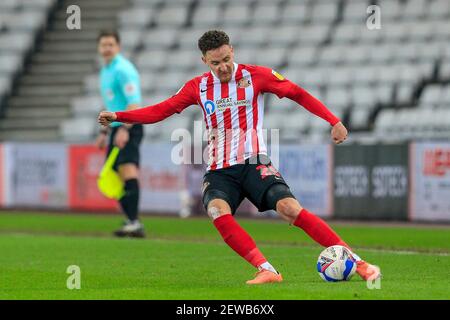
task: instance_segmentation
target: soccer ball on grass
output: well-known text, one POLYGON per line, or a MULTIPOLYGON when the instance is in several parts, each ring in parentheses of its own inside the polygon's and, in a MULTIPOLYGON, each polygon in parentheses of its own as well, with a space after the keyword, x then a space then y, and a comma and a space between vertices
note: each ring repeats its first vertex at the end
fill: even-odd
POLYGON ((317 263, 317 270, 320 276, 324 281, 331 282, 343 281, 348 280, 352 277, 356 270, 356 262, 353 256, 351 251, 343 246, 338 245, 334 245, 327 248, 322 251, 319 256, 317 263))

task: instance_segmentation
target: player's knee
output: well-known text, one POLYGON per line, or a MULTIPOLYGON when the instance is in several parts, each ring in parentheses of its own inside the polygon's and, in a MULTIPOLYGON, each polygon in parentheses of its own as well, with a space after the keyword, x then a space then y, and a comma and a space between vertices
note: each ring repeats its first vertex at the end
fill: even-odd
POLYGON ((276 205, 276 211, 284 217, 291 222, 295 221, 298 215, 302 208, 298 201, 296 199, 292 198, 284 198, 280 200, 279 200, 276 205))
POLYGON ((227 200, 227 196, 224 192, 217 190, 210 190, 205 193, 203 199, 204 205, 206 209, 208 215, 213 219, 215 219, 222 215, 232 213, 229 205, 227 200))

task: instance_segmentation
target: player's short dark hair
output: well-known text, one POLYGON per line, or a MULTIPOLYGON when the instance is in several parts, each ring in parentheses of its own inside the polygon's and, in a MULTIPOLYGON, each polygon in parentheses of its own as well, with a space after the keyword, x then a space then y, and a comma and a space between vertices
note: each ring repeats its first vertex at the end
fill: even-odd
POLYGON ((201 51, 203 55, 205 55, 207 51, 219 48, 223 45, 228 45, 230 44, 230 40, 228 35, 223 31, 215 30, 209 30, 202 35, 198 41, 198 47, 201 51))
POLYGON ((117 43, 120 44, 120 38, 119 33, 115 30, 101 30, 98 35, 97 38, 97 43, 104 37, 114 37, 117 43))

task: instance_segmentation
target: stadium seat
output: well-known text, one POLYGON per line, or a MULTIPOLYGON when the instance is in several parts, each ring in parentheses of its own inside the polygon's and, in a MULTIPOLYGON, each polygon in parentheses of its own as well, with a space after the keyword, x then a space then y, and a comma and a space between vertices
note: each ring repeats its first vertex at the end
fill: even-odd
POLYGON ((428 10, 426 12, 430 19, 441 18, 450 15, 450 3, 446 0, 435 0, 431 2, 431 3, 427 5, 428 10))
POLYGON ((310 10, 308 6, 304 3, 300 3, 294 0, 290 0, 285 6, 282 10, 279 20, 284 22, 287 24, 294 24, 298 25, 303 24, 310 15, 310 10))
POLYGON ((271 26, 279 21, 280 15, 280 7, 278 3, 263 3, 258 5, 253 12, 253 18, 252 16, 253 25, 271 26))
MULTIPOLYGON (((154 9, 148 8, 132 8, 127 10, 123 11, 119 14, 119 23, 122 28, 134 28, 139 29, 144 28, 151 23, 153 17, 155 13, 154 9)), ((121 38, 126 41, 126 36, 124 34, 121 38)))
POLYGON ((248 23, 251 16, 251 12, 249 4, 245 3, 227 3, 226 8, 222 12, 223 24, 225 27, 230 26, 242 26, 248 23))
POLYGON ((177 3, 171 6, 167 6, 163 7, 160 11, 155 14, 154 20, 158 27, 180 27, 187 23, 188 15, 188 2, 184 3, 177 3))
POLYGON ((197 9, 193 14, 192 21, 192 25, 196 27, 202 27, 202 31, 206 27, 216 27, 220 25, 221 21, 221 12, 220 3, 212 3, 209 1, 201 1, 197 7, 197 9))
POLYGON ((92 141, 92 138, 97 131, 98 126, 94 118, 90 117, 79 117, 73 119, 67 120, 62 123, 60 127, 61 129, 60 131, 64 140, 68 142, 88 142, 92 141))
POLYGON ((138 70, 147 71, 158 70, 164 67, 167 60, 168 54, 166 50, 145 50, 138 54, 136 58, 136 62, 138 70))

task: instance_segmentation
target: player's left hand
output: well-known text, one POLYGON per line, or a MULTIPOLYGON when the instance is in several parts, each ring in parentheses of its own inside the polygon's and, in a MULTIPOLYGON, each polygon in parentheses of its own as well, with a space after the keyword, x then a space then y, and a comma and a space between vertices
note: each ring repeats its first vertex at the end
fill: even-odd
POLYGON ((114 143, 119 149, 123 149, 127 143, 129 139, 129 133, 128 129, 122 126, 122 127, 119 128, 115 136, 114 143))
POLYGON ((339 144, 346 140, 348 133, 347 129, 345 127, 342 123, 343 122, 339 122, 332 127, 331 135, 333 140, 335 144, 339 144))

